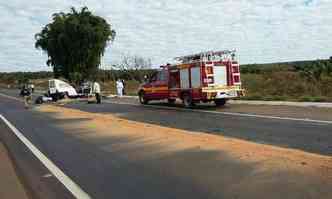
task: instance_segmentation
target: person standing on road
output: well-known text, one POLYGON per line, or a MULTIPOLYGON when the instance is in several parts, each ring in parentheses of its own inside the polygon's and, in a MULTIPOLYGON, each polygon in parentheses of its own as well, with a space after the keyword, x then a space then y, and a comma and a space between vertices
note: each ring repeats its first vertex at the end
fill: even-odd
POLYGON ((34 84, 30 84, 31 92, 32 93, 34 93, 34 84))
POLYGON ((29 88, 28 89, 28 85, 24 85, 20 93, 20 95, 24 98, 24 102, 25 108, 29 108, 29 106, 31 99, 31 92, 29 88))
POLYGON ((124 89, 123 82, 120 80, 122 79, 118 79, 116 83, 117 93, 118 97, 122 97, 123 95, 123 87, 124 89))
POLYGON ((125 92, 126 85, 125 80, 121 79, 123 80, 121 80, 123 85, 122 94, 125 95, 126 95, 126 90, 125 92))
POLYGON ((93 86, 93 91, 95 95, 97 103, 98 104, 102 103, 101 102, 101 97, 100 92, 101 94, 100 84, 96 81, 94 81, 93 86))

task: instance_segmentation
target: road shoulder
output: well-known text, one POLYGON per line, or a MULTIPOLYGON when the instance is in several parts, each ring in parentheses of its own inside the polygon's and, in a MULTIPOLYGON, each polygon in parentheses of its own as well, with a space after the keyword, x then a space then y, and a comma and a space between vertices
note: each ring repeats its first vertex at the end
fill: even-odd
POLYGON ((11 199, 15 198, 26 199, 28 198, 26 192, 15 171, 14 166, 4 145, 0 142, 0 163, 1 161, 0 168, 0 177, 1 175, 0 182, 0 188, 1 186, 0 193, 0 198, 5 199, 11 199))

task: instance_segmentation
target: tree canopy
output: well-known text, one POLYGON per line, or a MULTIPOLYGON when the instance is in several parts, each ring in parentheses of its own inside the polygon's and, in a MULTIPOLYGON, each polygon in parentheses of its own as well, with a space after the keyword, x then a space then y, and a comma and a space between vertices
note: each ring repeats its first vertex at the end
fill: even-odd
POLYGON ((79 12, 73 7, 69 13, 64 13, 62 12, 53 14, 53 21, 45 26, 41 31, 35 35, 36 42, 34 46, 38 49, 41 49, 48 54, 47 65, 52 66, 55 78, 61 76, 72 82, 76 82, 76 83, 85 79, 90 79, 96 77, 101 58, 103 56, 106 47, 109 42, 114 40, 116 33, 111 27, 111 26, 106 20, 99 16, 94 15, 89 11, 87 7, 83 7, 79 12))

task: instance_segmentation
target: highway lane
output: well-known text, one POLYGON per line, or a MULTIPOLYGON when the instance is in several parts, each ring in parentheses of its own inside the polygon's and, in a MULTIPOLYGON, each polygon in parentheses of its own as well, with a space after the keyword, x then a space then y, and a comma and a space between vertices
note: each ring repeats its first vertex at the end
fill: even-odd
MULTIPOLYGON (((162 164, 152 170, 150 167, 150 162, 142 162, 136 163, 123 158, 121 154, 107 152, 99 148, 98 143, 90 143, 80 140, 73 136, 64 129, 58 127, 59 124, 74 124, 86 119, 60 120, 56 120, 50 116, 39 113, 33 110, 25 110, 22 103, 17 101, 0 97, 0 113, 10 121, 38 148, 61 169, 87 192, 93 198, 120 198, 124 199, 128 198, 199 198, 203 199, 208 198, 220 198, 210 193, 189 180, 167 175, 162 170, 162 164)), ((27 180, 30 184, 31 188, 39 198, 70 198, 58 182, 46 183, 41 180, 37 183, 32 179, 42 179, 41 172, 33 172, 27 168, 22 171, 34 175, 27 180)), ((27 164, 31 169, 36 170, 36 163, 30 164, 33 160, 28 160, 24 161, 26 153, 20 152, 24 147, 15 146, 14 154, 18 160, 22 160, 20 168, 27 164)), ((1 138, 10 148, 15 138, 9 138, 7 134, 3 137, 4 127, 3 123, 0 127, 1 133, 1 138)), ((201 156, 201 159, 211 156, 202 152, 197 152, 196 156, 201 156)), ((74 133, 81 134, 88 133, 85 129, 74 133)), ((189 155, 193 152, 186 152, 180 155, 189 155)), ((52 177, 49 181, 55 181, 52 177)), ((115 142, 110 139, 109 143, 115 142)), ((204 172, 203 169, 201 174, 202 176, 204 172)), ((44 171, 43 175, 48 173, 44 171)))
POLYGON ((164 126, 192 131, 202 132, 226 136, 255 142, 296 149, 324 155, 332 156, 332 124, 326 124, 311 122, 273 119, 265 118, 257 118, 242 116, 217 114, 201 112, 192 112, 184 110, 172 110, 159 108, 121 104, 103 104, 99 105, 93 104, 88 105, 80 103, 76 104, 68 104, 66 107, 72 108, 94 113, 110 113, 115 114, 125 119, 164 126))
MULTIPOLYGON (((15 135, 12 130, 7 126, 3 120, 0 120, 0 139, 7 147, 15 164, 16 169, 30 197, 38 199, 47 198, 53 199, 60 198, 69 199, 73 197, 60 182, 53 177, 50 172, 15 135)), ((48 127, 47 129, 43 128, 36 117, 32 110, 25 110, 23 103, 15 100, 0 97, 0 114, 4 116, 11 121, 14 125, 19 127, 19 130, 24 132, 24 135, 41 149, 47 152, 49 149, 41 146, 45 144, 39 135, 45 131, 52 131, 52 129, 48 127)))
MULTIPOLYGON (((203 103, 197 104, 194 108, 194 110, 212 111, 216 111, 226 113, 230 113, 249 114, 267 116, 280 117, 284 117, 300 119, 309 120, 314 120, 331 121, 332 124, 332 108, 312 107, 313 106, 301 107, 294 106, 276 105, 263 105, 241 104, 226 104, 226 106, 221 107, 217 108, 213 103, 203 103)), ((108 102, 106 101, 134 104, 140 105, 137 99, 129 97, 120 98, 112 97, 114 98, 103 99, 104 102, 108 102)), ((183 104, 179 101, 174 105, 170 106, 169 104, 162 101, 153 101, 148 104, 160 106, 183 108, 183 104)), ((12 89, 8 89, 0 88, 0 92, 8 95, 18 97, 18 90, 12 89)), ((41 95, 41 93, 34 93, 35 96, 41 95)))
MULTIPOLYGON (((332 124, 319 123, 302 121, 282 120, 266 118, 260 118, 232 115, 222 115, 210 113, 199 112, 199 109, 205 110, 204 106, 198 108, 198 112, 192 112, 184 110, 171 110, 159 108, 147 107, 125 104, 113 104, 105 103, 100 105, 80 103, 65 105, 68 107, 78 109, 94 113, 114 113, 126 119, 182 129, 193 131, 197 131, 221 135, 267 144, 298 149, 309 152, 325 155, 332 155, 332 124)), ((316 115, 313 119, 322 119, 330 122, 330 110, 324 109, 317 112, 312 111, 313 108, 297 110, 300 112, 306 112, 306 114, 314 113, 318 116, 321 111, 323 115, 328 115, 321 118, 316 115)), ((13 90, 2 90, 1 92, 12 96, 17 97, 17 91, 13 90)), ((274 115, 273 111, 278 113, 278 109, 268 111, 267 115, 274 115)), ((122 99, 112 99, 105 102, 118 102, 122 99)), ((292 107, 279 107, 282 109, 292 109, 292 107)), ((124 102, 132 103, 133 100, 128 99, 124 102)), ((292 111, 293 116, 296 114, 297 108, 292 111)), ((206 107, 208 111, 210 107, 206 107)), ((225 111, 228 111, 228 106, 225 111)), ((237 107, 236 105, 230 105, 237 107)))
MULTIPOLYGON (((79 118, 62 120, 56 119, 50 114, 43 114, 35 110, 25 110, 21 102, 5 98, 0 96, 0 113, 6 117, 20 130, 61 169, 94 198, 221 198, 222 190, 215 189, 209 190, 200 186, 187 177, 181 175, 177 176, 165 175, 169 159, 175 159, 181 164, 193 169, 196 175, 201 176, 208 175, 204 169, 194 169, 197 165, 197 160, 203 160, 207 162, 214 162, 214 154, 210 152, 203 152, 195 149, 177 154, 173 157, 169 157, 168 161, 159 163, 152 167, 149 161, 132 162, 116 152, 101 150, 100 143, 108 146, 118 142, 124 142, 124 140, 111 140, 85 141, 77 138, 76 135, 84 135, 93 133, 93 129, 65 129, 61 126, 75 124, 88 120, 87 118, 79 118)), ((93 104, 80 103, 66 105, 66 107, 82 110, 88 112, 109 114, 110 113, 129 120, 188 130, 224 135, 256 142, 298 149, 324 155, 332 155, 331 146, 332 140, 331 136, 332 126, 328 124, 320 124, 308 122, 300 122, 221 115, 174 110, 158 109, 147 107, 113 104, 103 104, 99 105, 93 104)), ((219 168, 235 168, 241 172, 232 176, 235 181, 242 179, 243 175, 250 172, 252 165, 242 165, 230 160, 232 162, 214 167, 219 168)), ((58 182, 54 182, 47 185, 51 190, 48 198, 56 198, 63 195, 65 196, 60 198, 70 198, 58 182)), ((223 171, 219 169, 221 175, 227 175, 223 171)), ((211 177, 217 173, 210 172, 211 177)), ((8 143, 13 142, 12 137, 8 143)), ((213 170, 210 164, 209 169, 213 170)))

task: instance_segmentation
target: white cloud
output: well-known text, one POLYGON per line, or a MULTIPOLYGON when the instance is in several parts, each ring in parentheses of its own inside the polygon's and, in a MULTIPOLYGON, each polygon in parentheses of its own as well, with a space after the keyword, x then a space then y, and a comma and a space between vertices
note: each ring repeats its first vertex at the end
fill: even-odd
POLYGON ((28 2, 24 0, 0 1, 0 71, 24 70, 25 71, 51 69, 45 66, 46 55, 34 48, 34 34, 40 31, 42 27, 50 21, 52 13, 62 11, 68 11, 71 6, 77 7, 87 5, 93 12, 106 18, 117 32, 115 42, 107 49, 103 63, 107 65, 118 62, 124 52, 151 58, 155 65, 171 61, 173 57, 206 50, 229 49, 237 48, 242 63, 255 63, 309 59, 326 58, 332 55, 331 45, 332 41, 332 4, 331 0, 286 0, 281 2, 272 0, 225 0, 221 1, 215 0, 170 0, 166 1, 148 0, 141 1, 137 0, 50 0, 46 1, 38 0, 32 0, 28 2))

